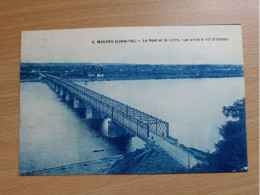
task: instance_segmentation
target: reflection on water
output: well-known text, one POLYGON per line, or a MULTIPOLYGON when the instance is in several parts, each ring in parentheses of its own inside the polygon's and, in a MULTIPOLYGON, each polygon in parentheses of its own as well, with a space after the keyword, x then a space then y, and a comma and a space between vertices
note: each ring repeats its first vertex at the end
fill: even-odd
POLYGON ((21 173, 30 171, 43 169, 90 160, 121 154, 140 148, 144 147, 144 142, 135 137, 131 139, 122 140, 111 140, 107 139, 107 119, 91 120, 82 120, 80 114, 76 112, 61 100, 47 85, 40 83, 21 83, 21 103, 20 107, 21 112, 20 121, 20 155, 19 164, 21 173), (105 151, 93 153, 93 149, 98 149, 103 147, 105 151))
POLYGON ((178 139, 180 143, 206 151, 214 151, 214 144, 220 139, 219 132, 219 127, 227 121, 227 120, 222 113, 223 106, 228 106, 233 104, 236 100, 244 97, 244 78, 210 78, 208 79, 187 79, 151 80, 119 81, 90 82, 86 85, 82 82, 78 82, 80 84, 117 100, 140 110, 169 122, 170 128, 170 135, 178 139))

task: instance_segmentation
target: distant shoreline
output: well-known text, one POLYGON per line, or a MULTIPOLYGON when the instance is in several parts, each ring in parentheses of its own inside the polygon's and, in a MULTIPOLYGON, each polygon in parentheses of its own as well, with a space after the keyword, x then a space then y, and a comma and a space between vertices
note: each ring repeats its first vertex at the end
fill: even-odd
POLYGON ((213 65, 215 64, 207 65, 142 65, 138 65, 134 64, 130 65, 122 64, 101 64, 79 63, 78 64, 72 63, 21 63, 21 67, 20 74, 21 79, 25 79, 29 77, 39 77, 39 73, 44 75, 48 74, 59 77, 67 79, 78 79, 101 80, 128 80, 163 79, 174 79, 197 78, 216 78, 239 77, 244 77, 244 69, 243 65, 213 65))
MULTIPOLYGON (((152 78, 113 78, 109 79, 95 78, 90 79, 88 78, 65 78, 71 80, 74 82, 86 82, 103 81, 127 81, 134 80, 136 81, 141 80, 139 81, 148 80, 167 80, 184 79, 211 79, 232 78, 240 78, 244 76, 235 76, 233 77, 204 77, 200 78, 196 77, 192 77, 174 78, 162 78, 158 79, 152 78)), ((23 78, 25 79, 20 79, 20 83, 29 82, 40 82, 42 81, 38 78, 32 78, 34 79, 28 78, 23 78)))

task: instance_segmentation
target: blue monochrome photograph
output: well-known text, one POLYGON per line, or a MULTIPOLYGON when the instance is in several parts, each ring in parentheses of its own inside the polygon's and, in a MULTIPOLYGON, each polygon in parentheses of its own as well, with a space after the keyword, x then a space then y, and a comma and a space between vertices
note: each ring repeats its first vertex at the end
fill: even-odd
POLYGON ((248 172, 246 125, 246 113, 242 37, 242 26, 237 24, 227 25, 201 25, 177 26, 92 28, 57 30, 23 31, 21 36, 20 95, 19 175, 62 175, 153 174, 198 173, 233 172, 248 172))

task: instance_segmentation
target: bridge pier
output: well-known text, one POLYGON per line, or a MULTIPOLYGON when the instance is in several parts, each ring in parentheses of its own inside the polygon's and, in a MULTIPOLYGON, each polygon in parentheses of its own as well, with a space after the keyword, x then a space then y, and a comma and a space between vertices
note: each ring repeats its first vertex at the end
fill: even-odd
POLYGON ((95 109, 93 108, 89 105, 86 106, 85 115, 86 119, 100 119, 104 118, 104 115, 95 109))
POLYGON ((65 96, 65 101, 68 102, 71 100, 71 96, 69 92, 67 92, 65 96))
POLYGON ((84 107, 83 103, 80 99, 76 98, 74 98, 73 107, 77 109, 79 108, 83 108, 84 107))
POLYGON ((57 84, 55 87, 55 90, 58 94, 59 90, 59 86, 57 84))
POLYGON ((60 87, 59 95, 62 96, 64 95, 64 91, 62 87, 60 87))
POLYGON ((131 137, 134 135, 129 134, 126 130, 111 120, 111 121, 108 122, 108 137, 111 138, 126 137, 131 137))

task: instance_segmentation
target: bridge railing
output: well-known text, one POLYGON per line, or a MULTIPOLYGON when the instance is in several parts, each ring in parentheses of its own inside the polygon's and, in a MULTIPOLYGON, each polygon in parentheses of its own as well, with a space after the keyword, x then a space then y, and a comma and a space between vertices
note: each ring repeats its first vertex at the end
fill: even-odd
POLYGON ((50 75, 46 75, 45 74, 46 78, 59 85, 82 100, 90 104, 92 107, 106 115, 114 121, 128 130, 134 131, 137 135, 145 137, 149 137, 149 131, 150 131, 162 137, 168 138, 169 134, 169 126, 168 122, 164 121, 153 116, 145 113, 127 105, 89 89, 67 80, 54 76, 50 75))

